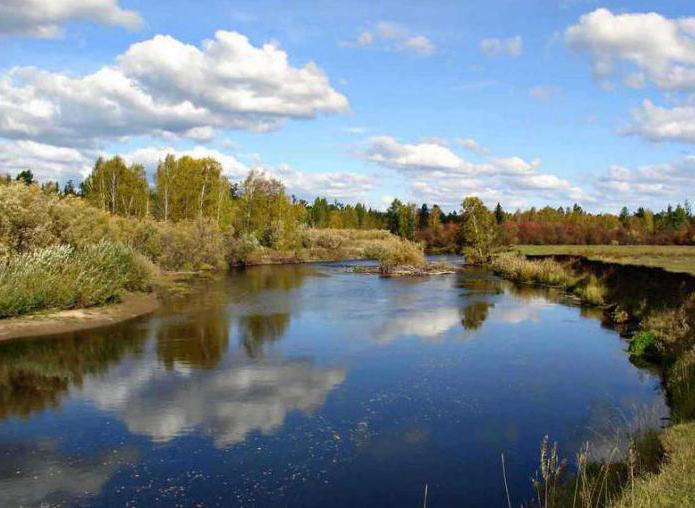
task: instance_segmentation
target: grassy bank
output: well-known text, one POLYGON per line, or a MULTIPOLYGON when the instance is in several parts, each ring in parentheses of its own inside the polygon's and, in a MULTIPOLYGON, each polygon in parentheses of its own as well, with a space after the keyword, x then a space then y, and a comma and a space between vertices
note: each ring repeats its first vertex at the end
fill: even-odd
POLYGON ((695 246, 651 245, 521 245, 514 248, 524 255, 565 255, 580 256, 592 260, 621 264, 662 268, 671 272, 695 275, 695 246))
MULTIPOLYGON (((686 277, 669 276, 653 282, 653 273, 647 272, 651 285, 641 293, 625 277, 638 277, 637 270, 599 264, 590 266, 570 260, 530 259, 515 253, 503 253, 496 256, 490 264, 493 271, 514 281, 555 287, 576 294, 582 301, 604 304, 604 320, 617 326, 629 341, 628 351, 632 359, 640 364, 655 363, 663 373, 665 390, 671 409, 672 425, 659 432, 649 431, 634 435, 628 449, 600 462, 589 462, 587 450, 577 456, 572 467, 557 456, 557 449, 543 442, 535 505, 561 507, 583 507, 604 506, 633 507, 692 506, 695 502, 695 398, 692 394, 695 380, 695 296, 692 292, 692 285, 678 286, 677 299, 652 294, 647 300, 645 291, 652 291, 657 284, 675 290, 677 286, 669 286, 665 279, 672 278, 680 285, 686 277), (620 291, 627 287, 633 291, 621 296, 620 291)), ((567 255, 583 257, 596 261, 657 267, 680 272, 675 266, 687 266, 687 262, 676 259, 681 253, 692 256, 691 248, 677 247, 556 247, 533 247, 520 248, 524 252, 534 255, 567 255)))
POLYGON ((503 253, 494 257, 489 265, 495 273, 513 281, 523 283, 530 283, 554 287, 568 292, 578 297, 582 302, 592 305, 602 305, 606 303, 605 298, 606 288, 597 278, 590 274, 579 274, 562 264, 551 259, 535 260, 529 260, 522 256, 512 253, 503 253))

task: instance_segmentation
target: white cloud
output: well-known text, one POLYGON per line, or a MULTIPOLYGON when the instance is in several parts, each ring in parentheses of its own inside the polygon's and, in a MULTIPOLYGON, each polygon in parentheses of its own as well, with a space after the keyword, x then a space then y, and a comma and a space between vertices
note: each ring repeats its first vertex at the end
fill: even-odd
POLYGON ((474 194, 491 204, 501 201, 507 206, 520 206, 530 200, 546 200, 552 202, 582 201, 591 203, 594 199, 579 187, 558 176, 540 172, 541 159, 529 161, 517 156, 493 159, 478 164, 468 161, 444 144, 426 140, 413 144, 405 144, 388 135, 371 138, 370 144, 363 154, 364 158, 381 166, 395 170, 408 179, 411 194, 418 202, 425 201, 447 206, 457 206, 464 196, 474 194))
POLYGON ((613 166, 608 170, 606 175, 599 178, 594 185, 599 193, 603 202, 611 204, 615 207, 630 203, 646 206, 655 205, 661 207, 667 202, 681 202, 689 197, 688 190, 695 188, 695 156, 687 156, 680 160, 670 163, 647 165, 632 169, 621 166, 613 166))
POLYGON ((16 35, 47 38, 59 37, 62 33, 62 25, 71 21, 88 21, 105 25, 119 26, 131 30, 138 30, 142 24, 142 19, 137 12, 120 8, 118 0, 3 0, 0 4, 0 35, 16 35))
POLYGON ((671 108, 659 107, 647 99, 637 108, 632 111, 632 121, 629 127, 622 132, 629 134, 637 134, 653 142, 667 141, 691 143, 695 143, 695 104, 684 104, 671 108))
POLYGON ((0 143, 0 173, 15 174, 24 169, 30 169, 39 181, 56 180, 63 182, 69 179, 80 181, 89 171, 93 160, 83 153, 73 148, 59 147, 24 140, 0 143))
POLYGON ((642 85, 647 78, 658 87, 665 90, 695 90, 695 17, 669 19, 655 12, 614 14, 609 9, 601 8, 580 17, 578 23, 565 30, 565 39, 570 48, 587 53, 592 57, 594 74, 598 79, 604 79, 626 68, 618 64, 627 64, 629 72, 624 78, 629 86, 642 85), (639 73, 634 73, 635 67, 639 73))
POLYGON ((490 166, 483 164, 475 164, 467 161, 442 144, 429 141, 416 144, 402 144, 392 137, 388 136, 379 136, 371 138, 369 147, 365 154, 367 159, 378 164, 407 173, 433 172, 453 174, 470 174, 490 171, 490 166))
POLYGON ((354 40, 343 41, 339 44, 344 47, 363 48, 372 46, 376 46, 391 51, 400 51, 409 52, 421 56, 429 56, 435 52, 436 47, 432 41, 426 36, 419 34, 412 34, 410 30, 402 24, 388 21, 380 21, 370 28, 359 33, 354 40))
POLYGON ((456 143, 470 151, 479 155, 488 155, 491 153, 489 148, 482 145, 475 140, 471 138, 456 138, 456 143))
POLYGON ((291 66, 284 51, 270 44, 255 48, 244 35, 235 32, 217 31, 213 40, 206 41, 199 47, 182 43, 172 37, 160 35, 133 45, 115 60, 117 64, 103 67, 94 73, 78 77, 26 67, 13 68, 0 78, 0 136, 61 145, 93 146, 111 140, 129 136, 164 134, 197 138, 212 136, 214 128, 262 131, 278 128, 289 118, 312 118, 318 113, 340 113, 348 110, 347 98, 333 89, 326 75, 312 62, 300 67, 291 66))
POLYGON ((503 56, 517 57, 520 56, 523 50, 523 40, 521 36, 518 35, 510 38, 486 38, 480 41, 480 50, 486 55, 490 57, 503 56))

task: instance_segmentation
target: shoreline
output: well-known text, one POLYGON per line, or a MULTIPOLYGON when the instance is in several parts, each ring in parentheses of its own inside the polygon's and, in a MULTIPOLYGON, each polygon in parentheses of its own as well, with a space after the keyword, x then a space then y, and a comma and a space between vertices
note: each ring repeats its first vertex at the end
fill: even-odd
POLYGON ((4 341, 48 335, 55 335, 92 329, 115 324, 139 317, 153 312, 159 308, 160 302, 156 293, 126 293, 121 302, 101 306, 46 312, 42 312, 0 320, 0 341, 4 341))

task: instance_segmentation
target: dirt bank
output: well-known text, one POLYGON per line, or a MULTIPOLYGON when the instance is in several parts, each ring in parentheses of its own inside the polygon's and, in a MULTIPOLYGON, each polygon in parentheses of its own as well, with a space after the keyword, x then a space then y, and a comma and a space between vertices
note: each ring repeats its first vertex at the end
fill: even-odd
POLYGON ((0 320, 0 341, 32 336, 60 334, 110 325, 153 312, 159 306, 159 302, 155 294, 137 294, 129 293, 124 296, 122 302, 103 306, 42 313, 0 320))

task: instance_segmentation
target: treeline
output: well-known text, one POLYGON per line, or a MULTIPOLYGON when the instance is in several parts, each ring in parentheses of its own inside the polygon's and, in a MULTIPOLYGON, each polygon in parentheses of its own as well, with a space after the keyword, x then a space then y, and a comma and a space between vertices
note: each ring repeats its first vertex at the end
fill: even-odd
MULTIPOLYGON (((310 202, 288 195, 281 182, 252 171, 243 182, 231 182, 223 173, 220 163, 211 158, 174 157, 170 155, 158 164, 152 186, 148 183, 143 166, 138 164, 127 165, 122 158, 98 159, 90 175, 78 185, 69 180, 61 191, 56 183, 42 183, 42 191, 62 196, 79 195, 98 208, 118 216, 176 223, 204 219, 232 235, 250 248, 254 244, 272 249, 289 250, 297 245, 301 228, 332 229, 386 229, 400 237, 421 242, 432 252, 459 252, 466 242, 461 209, 446 213, 437 205, 405 203, 395 198, 386 212, 375 210, 361 203, 354 205, 331 202, 321 196, 310 202)), ((492 210, 485 208, 493 217, 492 226, 496 243, 507 245, 522 244, 695 244, 695 221, 688 201, 659 211, 653 211, 642 207, 632 210, 625 207, 618 213, 590 213, 578 206, 507 211, 499 204, 492 210)), ((31 171, 23 171, 15 178, 30 185, 33 181, 31 171)))
MULTIPOLYGON (((592 214, 576 204, 571 207, 546 207, 539 209, 534 207, 524 211, 518 210, 512 213, 505 211, 499 203, 492 211, 480 203, 484 210, 484 214, 490 217, 490 227, 495 237, 495 242, 503 245, 544 244, 594 244, 660 244, 695 245, 695 220, 690 205, 687 201, 657 212, 641 207, 633 211, 624 206, 619 214, 604 213, 592 214)), ((445 215, 438 206, 405 204, 395 199, 386 213, 386 222, 390 231, 403 237, 420 241, 426 244, 431 251, 458 252, 466 242, 463 209, 445 215)))

